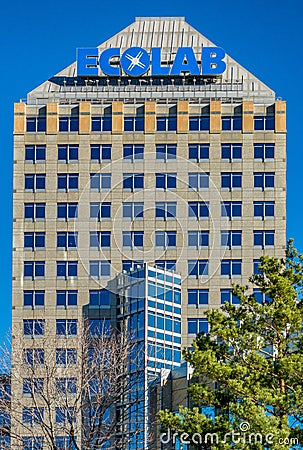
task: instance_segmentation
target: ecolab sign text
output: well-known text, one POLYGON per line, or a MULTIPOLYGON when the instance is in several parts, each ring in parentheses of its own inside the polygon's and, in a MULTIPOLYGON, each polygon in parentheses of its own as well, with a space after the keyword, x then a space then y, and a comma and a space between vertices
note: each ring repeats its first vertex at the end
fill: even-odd
POLYGON ((201 64, 198 63, 192 47, 179 47, 171 65, 165 65, 161 59, 161 48, 152 48, 149 54, 145 49, 138 47, 131 47, 123 52, 121 56, 120 48, 109 48, 103 51, 99 55, 98 48, 81 48, 77 49, 77 76, 97 77, 101 75, 114 76, 127 75, 135 77, 141 76, 147 72, 150 67, 152 76, 173 76, 192 75, 213 76, 222 74, 226 68, 226 64, 223 60, 225 56, 224 50, 219 47, 202 47, 201 56, 201 64), (113 62, 113 58, 119 59, 119 65, 113 62))

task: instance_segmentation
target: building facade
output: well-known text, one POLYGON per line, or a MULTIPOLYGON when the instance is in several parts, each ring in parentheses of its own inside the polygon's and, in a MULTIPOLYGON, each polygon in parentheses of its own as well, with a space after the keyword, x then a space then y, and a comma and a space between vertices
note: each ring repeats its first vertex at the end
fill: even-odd
POLYGON ((26 100, 15 104, 14 126, 13 291, 13 334, 22 334, 33 341, 44 333, 41 320, 55 336, 57 321, 81 321, 86 306, 97 304, 107 311, 103 317, 116 324, 120 312, 112 309, 107 295, 98 295, 119 273, 146 264, 181 275, 181 347, 189 346, 197 333, 208 329, 205 311, 226 302, 236 302, 231 293, 231 282, 246 283, 250 275, 257 270, 260 254, 280 257, 284 254, 286 225, 286 103, 276 98, 273 91, 229 56, 225 55, 181 17, 140 18, 89 53, 78 51, 78 60, 29 93, 26 100), (202 67, 207 57, 210 62, 208 71, 202 67), (100 54, 100 69, 96 66, 100 54))

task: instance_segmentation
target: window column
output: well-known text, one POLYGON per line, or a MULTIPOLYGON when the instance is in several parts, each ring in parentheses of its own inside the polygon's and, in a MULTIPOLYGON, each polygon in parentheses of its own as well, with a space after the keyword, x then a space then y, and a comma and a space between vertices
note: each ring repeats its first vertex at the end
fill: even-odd
POLYGON ((26 105, 24 102, 14 103, 14 133, 17 134, 21 134, 25 133, 26 125, 26 105))
POLYGON ((221 133, 221 102, 219 101, 211 101, 210 104, 210 133, 221 133))
POLYGON ((177 104, 177 132, 180 133, 188 133, 189 129, 189 106, 187 101, 178 101, 177 104))
POLYGON ((284 101, 276 101, 275 104, 275 132, 280 132, 285 133, 286 131, 286 102, 284 101))
POLYGON ((156 102, 154 102, 148 101, 150 102, 145 102, 144 111, 144 125, 145 133, 155 133, 156 129, 156 102))
POLYGON ((252 133, 254 130, 254 103, 251 101, 243 101, 242 106, 242 129, 243 133, 252 133))
POLYGON ((58 132, 58 103, 51 102, 46 104, 46 133, 49 134, 57 134, 58 132))
POLYGON ((112 133, 120 134, 123 132, 124 124, 123 103, 124 102, 117 101, 112 103, 112 133))
POLYGON ((80 102, 79 105, 79 133, 82 134, 89 134, 91 130, 91 104, 88 102, 80 102))

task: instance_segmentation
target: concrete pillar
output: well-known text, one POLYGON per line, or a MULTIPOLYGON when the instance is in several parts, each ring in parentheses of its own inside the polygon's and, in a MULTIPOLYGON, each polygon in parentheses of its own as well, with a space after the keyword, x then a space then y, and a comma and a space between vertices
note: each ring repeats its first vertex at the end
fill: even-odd
POLYGON ((14 134, 24 134, 26 130, 26 105, 24 102, 14 103, 14 134))
POLYGON ((91 130, 91 103, 87 102, 80 102, 79 105, 79 134, 89 134, 91 130))
POLYGON ((58 130, 58 103, 51 102, 46 104, 46 133, 49 134, 57 134, 58 130))
POLYGON ((187 101, 178 101, 177 104, 177 132, 180 133, 187 133, 189 129, 189 105, 187 101))
POLYGON ((252 101, 243 101, 242 106, 242 129, 243 133, 252 133, 254 130, 254 102, 252 101))
POLYGON ((114 133, 119 134, 123 132, 124 128, 124 123, 123 106, 123 102, 119 101, 117 101, 112 103, 112 133, 114 133))
POLYGON ((210 133, 220 133, 222 128, 221 117, 221 101, 211 101, 210 104, 210 133))
POLYGON ((149 102, 145 102, 144 109, 144 127, 145 133, 155 133, 156 129, 156 102, 147 101, 149 102))
POLYGON ((275 131, 285 133, 286 131, 286 102, 284 101, 276 101, 275 104, 275 131))

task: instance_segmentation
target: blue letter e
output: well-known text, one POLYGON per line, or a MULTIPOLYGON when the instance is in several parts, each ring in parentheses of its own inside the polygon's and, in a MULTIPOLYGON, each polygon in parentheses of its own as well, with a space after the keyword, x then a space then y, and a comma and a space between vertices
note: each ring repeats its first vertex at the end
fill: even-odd
POLYGON ((98 48, 77 48, 77 76, 98 76, 98 67, 97 63, 98 55, 98 48))

